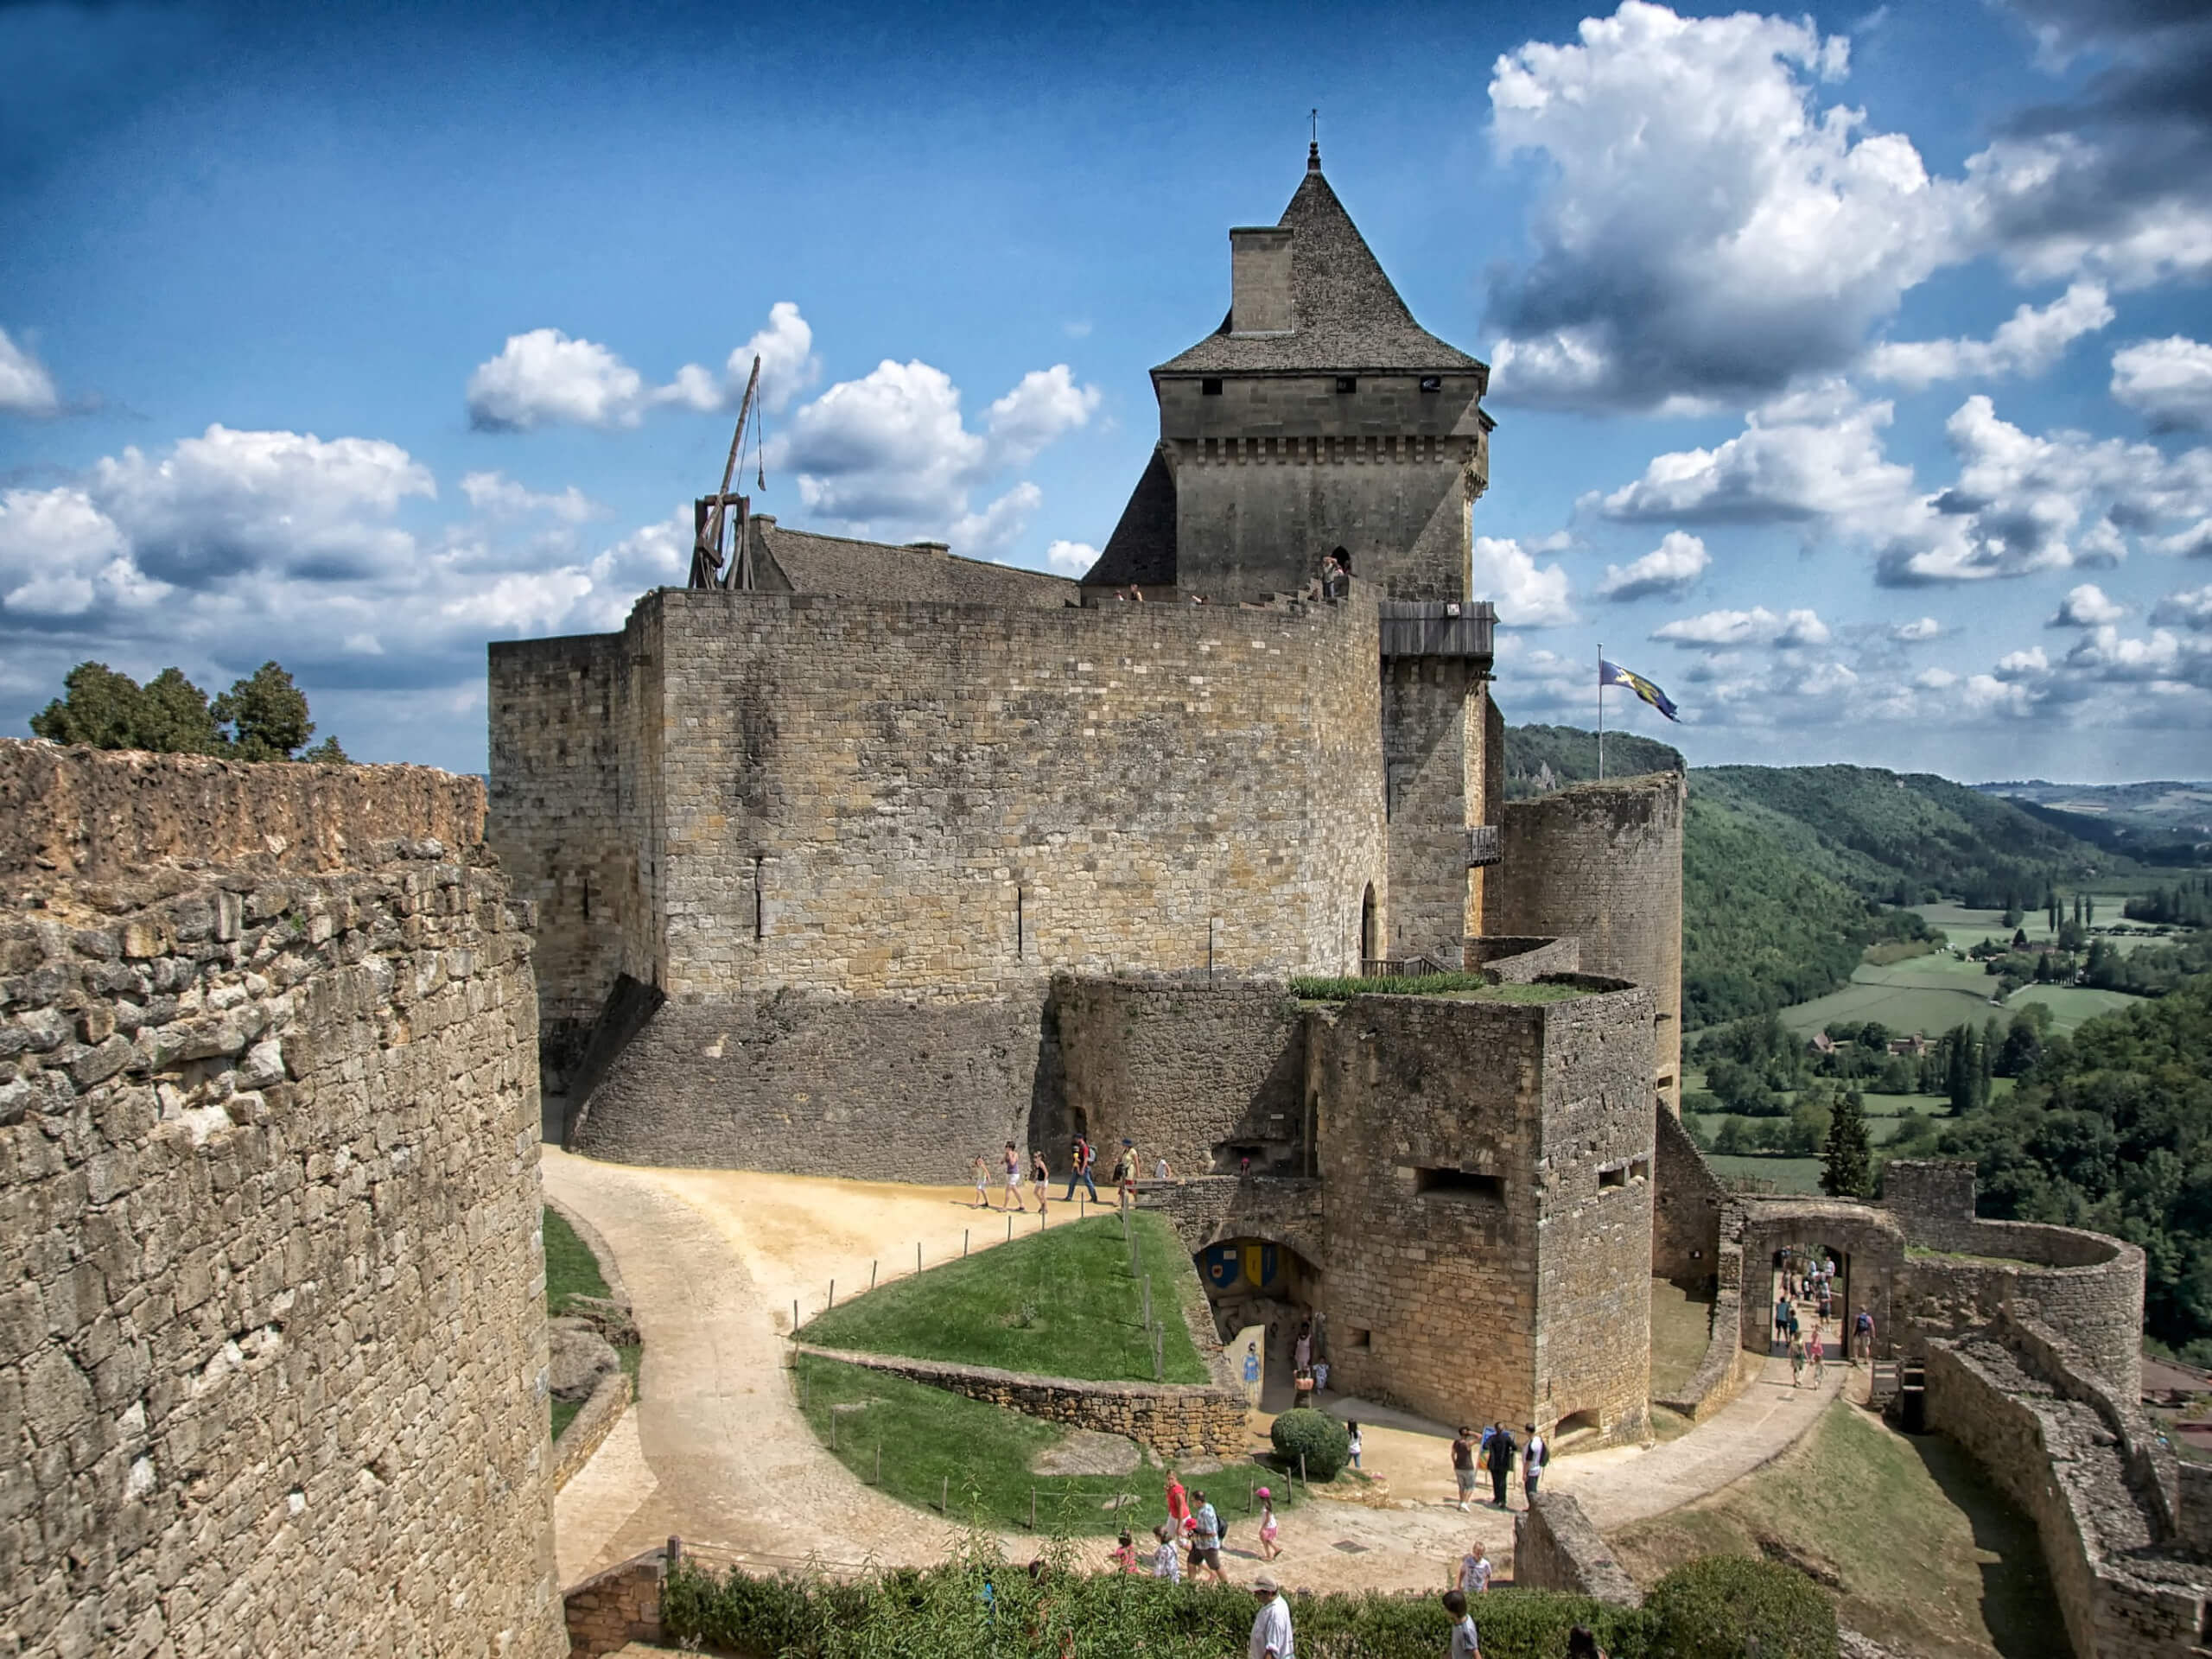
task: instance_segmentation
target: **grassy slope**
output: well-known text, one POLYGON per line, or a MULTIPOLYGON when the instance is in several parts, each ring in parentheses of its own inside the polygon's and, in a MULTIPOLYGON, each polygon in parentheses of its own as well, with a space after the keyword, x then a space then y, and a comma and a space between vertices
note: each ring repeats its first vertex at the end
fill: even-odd
MULTIPOLYGON (((1039 1531, 1109 1535, 1126 1525, 1139 1535, 1165 1518, 1163 1474, 1148 1455, 1135 1471, 1124 1475, 1043 1476, 1032 1472, 1033 1459, 1068 1436, 1065 1427, 907 1380, 802 1354, 797 1362, 804 1416, 826 1446, 836 1419, 836 1456, 864 1481, 878 1480, 887 1496, 935 1511, 949 1489, 951 1519, 995 1529, 1028 1526, 1032 1491, 1037 1494, 1036 1522, 1039 1531)), ((1249 1548, 1255 1523, 1245 1520, 1251 1486, 1268 1484, 1285 1510, 1304 1499, 1257 1464, 1233 1465, 1198 1479, 1231 1524, 1233 1543, 1249 1548)))
MULTIPOLYGON (((556 1318, 568 1311, 569 1299, 574 1296, 608 1297, 611 1290, 591 1249, 563 1217, 548 1205, 543 1211, 548 1316, 556 1318)), ((581 1409, 582 1402, 551 1402, 552 1434, 556 1440, 581 1409)), ((616 1350, 635 1388, 642 1348, 632 1344, 616 1350)))
POLYGON ((1874 1639, 1932 1659, 2046 1655, 2057 1621, 2031 1522, 2005 1501, 1966 1455, 1941 1436, 1906 1437, 1888 1432, 1855 1407, 1838 1402, 1813 1434, 1767 1467, 1699 1503, 1625 1529, 1611 1540, 1623 1563, 1646 1585, 1685 1560, 1712 1553, 1758 1554, 1762 1540, 1771 1540, 1831 1566, 1840 1576, 1842 1622, 1874 1639))
MULTIPOLYGON (((1094 1380, 1153 1380, 1152 1351, 1118 1219, 1109 1215, 1065 1223, 912 1277, 898 1280, 816 1317, 798 1332, 803 1340, 822 1345, 1094 1380)), ((1187 1255, 1165 1220, 1141 1212, 1134 1217, 1144 1269, 1152 1278, 1154 1316, 1165 1325, 1165 1381, 1203 1382, 1208 1376, 1177 1307, 1177 1299, 1198 1300, 1203 1294, 1187 1255)))

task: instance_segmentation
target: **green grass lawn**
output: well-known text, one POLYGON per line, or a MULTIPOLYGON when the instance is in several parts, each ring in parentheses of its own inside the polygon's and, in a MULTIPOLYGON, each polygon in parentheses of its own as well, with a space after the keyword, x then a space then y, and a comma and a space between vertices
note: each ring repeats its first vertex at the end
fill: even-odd
POLYGON ((1707 1154, 1706 1161, 1716 1173, 1725 1178, 1741 1177, 1774 1183, 1777 1192, 1787 1193, 1818 1194, 1822 1165, 1819 1158, 1793 1158, 1748 1155, 1726 1155, 1707 1154))
POLYGON ((1645 1585, 1688 1559, 1717 1552, 1757 1555, 1768 1542, 1809 1558, 1840 1577, 1840 1612, 1843 1624, 1898 1650, 1939 1659, 2026 1658, 2050 1654, 2059 1623, 2031 1521, 2004 1498, 1967 1454, 1940 1435, 1910 1437, 1890 1432, 1855 1406, 1832 1404, 1816 1430, 1771 1464, 1706 1499, 1623 1529, 1611 1538, 1621 1563, 1645 1585))
MULTIPOLYGON (((2014 930, 2004 926, 2001 910, 1969 910, 1952 904, 1916 906, 1917 913, 1930 925, 1943 930, 1950 944, 1963 948, 1987 938, 2009 939, 2014 930)), ((2097 892, 2098 928, 2125 921, 2122 910, 2126 899, 2144 891, 2139 886, 2123 892, 2097 892)), ((2044 912, 2039 909, 2024 913, 2018 928, 2032 944, 2055 938, 2044 912)), ((2132 932, 2115 935, 2093 933, 2121 950, 2133 949, 2148 936, 2132 932)), ((2071 891, 2063 894, 2067 915, 2071 916, 2071 891)))
MULTIPOLYGON (((802 1340, 820 1345, 1092 1380, 1154 1380, 1153 1353, 1120 1220, 1112 1214, 1060 1224, 973 1255, 896 1281, 817 1316, 798 1332, 802 1340)), ((1204 1383, 1209 1377, 1179 1308, 1204 1302, 1196 1271, 1169 1224, 1158 1216, 1140 1212, 1132 1217, 1142 1271, 1150 1275, 1154 1317, 1164 1327, 1165 1381, 1204 1383)))
MULTIPOLYGON (((1033 1492, 1039 1532, 1110 1535, 1126 1526, 1141 1537, 1166 1518, 1163 1472, 1148 1453, 1128 1475, 1045 1476, 1032 1472, 1032 1460, 1067 1437, 1065 1427, 896 1376, 800 1354, 795 1379, 804 1416, 818 1439, 833 1452, 855 1475, 901 1501, 933 1512, 947 1502, 952 1520, 995 1529, 1029 1527, 1033 1492)), ((1228 1548, 1249 1551, 1256 1542, 1256 1521, 1249 1517, 1252 1487, 1268 1484, 1283 1510, 1304 1501, 1294 1485, 1258 1463, 1241 1462, 1185 1481, 1205 1490, 1230 1528, 1228 1548)))
POLYGON ((2052 1008, 2055 1029, 2068 1033, 2087 1018, 2139 1000, 2120 993, 2069 987, 2026 986, 2002 1006, 1988 1001, 1999 982, 1978 963, 1938 953, 1884 966, 1860 965, 1847 988, 1781 1010, 1778 1017, 1789 1030, 1808 1033, 1840 1021, 1878 1020, 1898 1034, 1922 1032, 1933 1038, 1961 1023, 1985 1024, 1993 1016, 2005 1023, 2026 1001, 2043 1001, 2052 1008))
MULTIPOLYGON (((542 1210, 546 1277, 546 1301, 549 1318, 567 1313, 570 1299, 576 1296, 607 1298, 611 1293, 594 1254, 565 1219, 549 1205, 542 1210)), ((557 1440, 584 1403, 553 1400, 550 1404, 552 1436, 557 1440)), ((642 1354, 640 1344, 623 1344, 615 1350, 636 1390, 642 1354)))

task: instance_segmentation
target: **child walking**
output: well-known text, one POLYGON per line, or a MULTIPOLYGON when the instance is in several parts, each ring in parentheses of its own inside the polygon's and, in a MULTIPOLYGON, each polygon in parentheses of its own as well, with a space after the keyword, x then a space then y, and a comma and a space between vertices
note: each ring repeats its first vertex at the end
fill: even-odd
POLYGON ((1004 1144, 1002 1157, 1005 1183, 1006 1202, 1004 1208, 1009 1211, 1020 1209, 1026 1212, 1027 1206, 1020 1193, 1023 1183, 1023 1163, 1012 1141, 1004 1144))
POLYGON ((986 1157, 979 1153, 974 1160, 972 1173, 976 1198, 976 1208, 981 1209, 988 1208, 988 1169, 986 1157))
POLYGON ((1259 1535, 1262 1560, 1271 1561, 1278 1558, 1281 1553, 1276 1542, 1279 1527, 1270 1490, 1263 1487, 1258 1490, 1256 1496, 1261 1505, 1259 1535))
POLYGON ((1356 1420, 1346 1420, 1349 1436, 1349 1459, 1351 1467, 1356 1471, 1360 1471, 1363 1446, 1360 1426, 1356 1420))

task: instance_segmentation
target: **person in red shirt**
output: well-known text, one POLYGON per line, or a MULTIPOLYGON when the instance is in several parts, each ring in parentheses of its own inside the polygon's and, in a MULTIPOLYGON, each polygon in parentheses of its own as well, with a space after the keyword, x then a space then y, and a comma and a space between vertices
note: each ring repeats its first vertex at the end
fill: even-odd
POLYGON ((1186 1491, 1172 1469, 1166 1477, 1166 1498, 1170 1522, 1179 1540, 1190 1514, 1186 1491))

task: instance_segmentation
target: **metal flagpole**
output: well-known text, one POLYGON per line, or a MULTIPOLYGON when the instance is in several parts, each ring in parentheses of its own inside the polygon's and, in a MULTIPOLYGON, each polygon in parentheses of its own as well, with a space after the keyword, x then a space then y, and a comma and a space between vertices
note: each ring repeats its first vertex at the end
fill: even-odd
POLYGON ((1605 777, 1603 741, 1605 733, 1603 694, 1605 688, 1605 663, 1601 641, 1599 645, 1599 661, 1598 730, 1598 779, 1602 782, 1605 777))

